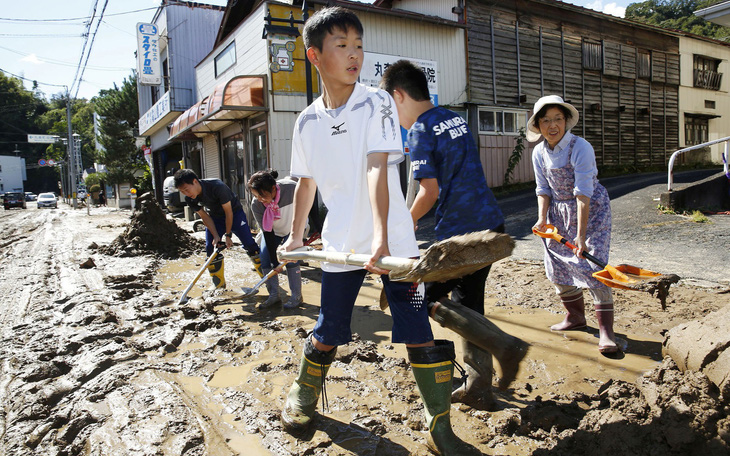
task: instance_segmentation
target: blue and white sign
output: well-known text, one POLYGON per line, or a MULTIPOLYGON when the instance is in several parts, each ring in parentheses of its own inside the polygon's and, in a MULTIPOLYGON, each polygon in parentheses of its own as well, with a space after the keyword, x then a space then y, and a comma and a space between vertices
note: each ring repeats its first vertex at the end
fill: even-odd
POLYGON ((137 39, 138 43, 137 56, 137 66, 139 83, 142 85, 160 85, 162 80, 158 28, 155 24, 147 23, 137 23, 137 39))
POLYGON ((363 66, 360 75, 360 82, 371 87, 378 87, 384 73, 391 64, 403 59, 413 62, 416 66, 420 67, 426 76, 432 103, 438 106, 438 91, 437 68, 437 62, 433 61, 392 55, 381 54, 369 52, 364 52, 364 57, 363 66))
POLYGON ((145 113, 140 117, 138 122, 139 126, 140 134, 144 134, 166 116, 171 111, 170 100, 170 91, 168 91, 145 113))

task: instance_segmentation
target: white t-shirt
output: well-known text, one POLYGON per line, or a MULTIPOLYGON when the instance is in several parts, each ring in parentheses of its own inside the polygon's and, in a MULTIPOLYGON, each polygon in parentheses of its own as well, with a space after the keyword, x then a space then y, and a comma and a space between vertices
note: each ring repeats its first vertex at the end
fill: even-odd
MULTIPOLYGON (((295 125, 292 144, 291 174, 297 177, 310 178, 314 180, 329 211, 324 224, 322 236, 325 251, 370 254, 373 236, 373 220, 366 175, 368 153, 388 153, 388 180, 389 198, 388 229, 389 249, 392 256, 407 258, 419 256, 412 220, 401 190, 397 164, 404 160, 398 115, 392 98, 383 90, 367 87, 358 83, 345 106, 334 110, 326 110, 321 97, 317 99, 301 113, 295 125)), ((329 272, 340 272, 360 268, 352 266, 324 263, 322 269, 329 272)))

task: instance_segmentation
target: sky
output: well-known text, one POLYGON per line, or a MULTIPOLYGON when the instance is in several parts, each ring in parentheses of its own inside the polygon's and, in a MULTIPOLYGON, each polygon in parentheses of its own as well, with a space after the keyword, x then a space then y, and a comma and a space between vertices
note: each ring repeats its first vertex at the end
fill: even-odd
MULTIPOLYGON (((4 0, 0 15, 0 70, 8 74, 28 79, 24 82, 25 88, 32 89, 32 80, 38 81, 39 87, 47 97, 69 91, 72 97, 89 99, 97 95, 100 90, 120 86, 125 78, 129 77, 136 66, 134 54, 136 47, 135 25, 139 22, 150 22, 161 0, 4 0), (84 34, 88 35, 88 41, 83 38, 84 34)), ((606 2, 602 0, 570 0, 571 3, 623 18, 626 6, 632 2, 625 0, 606 2)), ((198 0, 202 3, 225 5, 227 0, 198 0)))
MULTIPOLYGON (((134 53, 137 47, 135 29, 137 22, 151 22, 161 0, 3 0, 0 12, 0 68, 3 72, 30 79, 24 82, 25 88, 32 89, 32 80, 38 81, 40 89, 49 97, 55 94, 66 92, 68 86, 72 97, 89 99, 99 94, 99 90, 120 86, 125 78, 129 77, 136 66, 134 53), (82 74, 78 67, 87 62, 82 74), (86 33, 89 37, 88 42, 81 36, 86 33), (92 21, 92 12, 96 4, 96 12, 92 21)), ((225 5, 227 0, 204 0, 200 2, 216 5, 225 5)))

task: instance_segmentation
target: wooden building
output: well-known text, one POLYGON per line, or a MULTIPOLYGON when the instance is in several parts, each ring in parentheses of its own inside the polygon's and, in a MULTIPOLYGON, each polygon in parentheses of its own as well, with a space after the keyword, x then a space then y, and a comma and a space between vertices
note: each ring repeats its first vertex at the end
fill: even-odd
MULTIPOLYGON (((446 11, 458 14, 456 20, 467 26, 468 118, 471 130, 477 132, 482 160, 489 185, 502 185, 509 157, 537 99, 544 95, 558 94, 580 111, 580 121, 573 131, 594 145, 598 165, 627 165, 646 166, 666 163, 669 153, 677 149, 679 136, 678 109, 679 61, 679 35, 666 30, 634 22, 553 0, 444 0, 440 2, 422 2, 414 0, 381 0, 375 5, 424 13, 446 11)), ((534 179, 529 158, 531 148, 527 147, 513 175, 513 182, 526 182, 534 179)))
MULTIPOLYGON (((673 33, 556 1, 535 0, 487 2, 473 0, 466 3, 468 34, 469 78, 472 126, 480 132, 480 148, 491 185, 499 185, 514 141, 505 141, 504 136, 525 125, 520 121, 529 115, 535 101, 544 95, 558 94, 580 111, 580 121, 573 131, 593 144, 598 165, 632 165, 641 166, 663 164, 678 146, 679 39, 673 33), (522 113, 512 127, 508 121, 509 112, 522 113), (491 121, 492 113, 505 117, 501 124, 491 121)), ((524 154, 516 178, 522 181, 533 180, 528 154, 524 154)))

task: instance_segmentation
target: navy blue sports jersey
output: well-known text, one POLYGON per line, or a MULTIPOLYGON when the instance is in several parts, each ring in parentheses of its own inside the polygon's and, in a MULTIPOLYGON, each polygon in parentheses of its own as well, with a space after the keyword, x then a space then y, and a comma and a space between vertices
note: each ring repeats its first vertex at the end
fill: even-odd
POLYGON ((438 240, 461 234, 495 228, 504 223, 503 215, 492 192, 487 185, 475 143, 464 119, 456 113, 441 107, 435 107, 421 114, 408 133, 408 141, 412 163, 412 171, 416 179, 436 178, 439 186, 439 195, 435 217, 435 233, 438 240))

